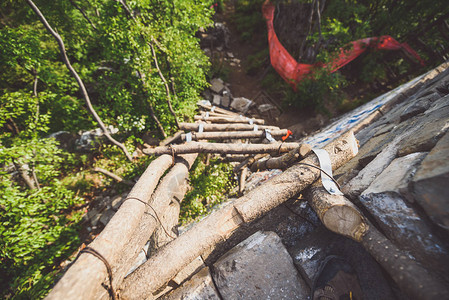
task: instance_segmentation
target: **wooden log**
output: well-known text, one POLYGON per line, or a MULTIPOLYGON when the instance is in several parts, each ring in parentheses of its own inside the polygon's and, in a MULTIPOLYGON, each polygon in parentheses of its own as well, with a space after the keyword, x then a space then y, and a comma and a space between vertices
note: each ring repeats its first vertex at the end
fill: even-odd
MULTIPOLYGON (((203 124, 203 130, 206 131, 250 131, 251 129, 253 132, 256 125, 259 130, 269 129, 272 130, 280 130, 280 128, 275 126, 258 125, 242 124, 203 124)), ((188 131, 198 131, 200 123, 180 123, 180 129, 188 131)))
POLYGON ((159 146, 165 146, 175 142, 180 139, 180 138, 184 132, 185 131, 181 131, 183 130, 177 132, 172 136, 167 137, 167 138, 160 142, 159 146))
POLYGON ((251 156, 243 155, 229 155, 223 158, 222 157, 222 161, 227 163, 232 162, 238 162, 240 163, 248 159, 251 156))
POLYGON ((248 169, 247 167, 243 167, 240 173, 239 184, 239 194, 241 195, 243 192, 245 188, 246 179, 247 175, 248 169))
POLYGON ((387 272, 399 286, 401 290, 405 293, 412 299, 447 299, 449 294, 449 290, 447 286, 416 261, 411 258, 408 254, 401 250, 383 235, 371 224, 370 224, 356 206, 343 196, 330 194, 318 183, 313 185, 310 191, 310 201, 311 205, 316 212, 323 223, 329 230, 353 239, 363 245, 366 249, 387 272))
MULTIPOLYGON (((169 239, 176 236, 169 228, 170 220, 164 219, 169 209, 169 205, 173 199, 183 199, 187 186, 187 179, 189 174, 189 170, 198 155, 194 154, 189 154, 178 157, 176 163, 163 178, 152 195, 149 203, 151 207, 145 206, 145 213, 140 217, 139 225, 132 236, 126 242, 126 247, 122 250, 116 263, 112 266, 113 270, 114 286, 118 286, 122 283, 123 279, 135 262, 137 257, 146 243, 148 242, 157 228, 163 229, 159 233, 169 239), (159 226, 163 223, 165 230, 159 226)), ((98 294, 92 299, 100 299, 105 297, 107 294, 104 289, 102 294, 98 294)))
MULTIPOLYGON (((199 132, 191 132, 192 136, 192 140, 202 140, 200 139, 209 140, 214 140, 237 139, 260 138, 265 137, 265 131, 260 130, 256 131, 240 131, 218 132, 214 132, 216 131, 197 133, 199 132)), ((286 128, 281 130, 273 130, 269 133, 274 137, 279 137, 287 135, 288 131, 286 128)), ((186 134, 181 134, 181 138, 184 142, 186 139, 186 134)))
MULTIPOLYGON (((143 299, 160 288, 178 273, 184 267, 196 258, 228 237, 237 228, 242 224, 250 222, 256 219, 300 192, 319 178, 321 172, 314 168, 299 164, 296 164, 264 184, 254 189, 244 196, 211 214, 173 241, 162 248, 151 258, 125 279, 120 289, 120 296, 124 299, 143 299)), ((357 154, 357 144, 353 133, 349 132, 325 147, 330 156, 333 169, 337 168, 357 154)), ((310 155, 301 162, 318 165, 318 158, 314 155, 310 155)))
POLYGON ((270 153, 285 153, 298 147, 299 143, 281 143, 259 144, 238 144, 218 143, 196 142, 189 142, 184 144, 161 147, 149 148, 143 149, 143 153, 149 155, 175 154, 198 153, 208 153, 231 154, 247 154, 270 153))
MULTIPOLYGON (((215 107, 213 112, 220 113, 227 115, 236 116, 240 116, 240 115, 234 112, 224 109, 217 107, 215 107)), ((206 105, 199 103, 197 103, 198 106, 206 110, 210 111, 212 110, 212 106, 206 105)))
POLYGON ((312 148, 309 144, 301 144, 298 148, 294 149, 283 155, 279 157, 271 158, 262 161, 260 160, 254 162, 251 166, 251 172, 255 172, 259 170, 274 169, 284 169, 290 166, 299 160, 303 158, 311 152, 312 148))
POLYGON ((249 123, 251 119, 254 124, 258 124, 262 125, 266 122, 262 119, 255 119, 244 117, 223 117, 211 116, 207 117, 203 116, 194 116, 195 121, 196 120, 200 120, 205 122, 218 123, 240 123, 249 124, 249 123))
MULTIPOLYGON (((108 277, 106 268, 104 263, 96 257, 88 253, 82 253, 75 262, 74 262, 47 297, 49 299, 95 299, 95 294, 104 290, 102 283, 106 282, 108 277)), ((140 220, 147 207, 139 201, 130 199, 125 201, 100 234, 89 246, 97 251, 108 261, 111 266, 114 266, 122 254, 124 249, 128 247, 127 241, 131 238, 136 230, 139 226, 140 220)), ((149 200, 160 178, 164 173, 172 164, 172 157, 169 155, 163 155, 152 162, 145 171, 129 194, 127 198, 137 198, 147 203, 149 200)))
POLYGON ((258 154, 254 156, 251 156, 242 161, 242 162, 233 169, 234 173, 240 172, 239 171, 240 169, 249 165, 253 164, 255 161, 260 159, 268 155, 269 154, 258 154))
POLYGON ((369 227, 363 215, 354 204, 341 195, 330 195, 322 186, 321 182, 318 182, 312 186, 310 190, 310 203, 322 222, 329 230, 353 239, 359 242, 361 241, 362 237, 367 231, 369 227))

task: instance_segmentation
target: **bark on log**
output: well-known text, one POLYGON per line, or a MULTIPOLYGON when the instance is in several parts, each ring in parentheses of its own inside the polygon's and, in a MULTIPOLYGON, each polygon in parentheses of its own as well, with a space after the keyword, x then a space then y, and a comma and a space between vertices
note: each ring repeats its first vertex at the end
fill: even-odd
MULTIPOLYGON (((102 285, 108 277, 106 268, 104 263, 93 255, 83 252, 67 271, 47 297, 49 299, 96 299, 95 295, 100 292, 104 292, 102 285)), ((115 266, 116 263, 123 254, 123 250, 129 246, 127 243, 133 236, 140 223, 141 218, 147 208, 144 204, 138 201, 130 199, 124 202, 118 211, 100 234, 89 246, 97 251, 108 261, 111 266, 115 266)), ((172 163, 172 157, 169 155, 165 155, 158 158, 151 163, 141 177, 129 194, 128 198, 137 198, 147 203, 149 200, 160 178, 172 163)))
POLYGON ((184 131, 179 131, 172 136, 168 137, 162 141, 160 142, 159 146, 165 146, 177 141, 177 140, 181 138, 181 137, 184 133, 184 131))
MULTIPOLYGON (((218 132, 213 132, 215 131, 198 133, 199 132, 192 132, 192 140, 202 140, 200 139, 209 140, 213 140, 236 139, 260 138, 265 137, 265 131, 259 130, 257 131, 240 131, 218 132)), ((288 131, 286 128, 281 130, 274 130, 269 133, 274 137, 279 137, 287 135, 288 131)), ((186 139, 186 135, 182 133, 181 138, 184 142, 186 139)))
POLYGON ((449 299, 449 292, 448 285, 443 282, 420 264, 414 260, 406 253, 397 248, 393 243, 384 236, 371 225, 369 231, 363 237, 361 242, 364 247, 389 274, 398 285, 401 290, 412 299, 449 299))
MULTIPOLYGON (((243 223, 251 222, 292 197, 319 178, 320 172, 314 168, 298 164, 291 167, 284 172, 240 198, 208 216, 175 240, 163 247, 151 258, 125 279, 120 289, 120 294, 123 299, 143 299, 160 288, 178 273, 181 269, 210 248, 215 246, 220 242, 224 240, 238 227, 243 223), (169 260, 171 265, 166 265, 169 260)), ((352 132, 349 132, 325 147, 331 158, 333 170, 337 168, 357 154, 357 144, 352 132)), ((318 165, 318 160, 315 155, 310 155, 301 162, 318 165)))
POLYGON ((310 192, 310 203, 322 222, 329 230, 353 239, 359 242, 361 241, 362 237, 367 231, 369 227, 363 215, 354 204, 343 196, 339 195, 330 195, 322 186, 321 182, 318 182, 311 187, 310 192))
POLYGON ((247 175, 248 169, 249 168, 245 167, 241 170, 239 181, 239 194, 241 195, 243 192, 245 188, 246 179, 247 175))
MULTIPOLYGON (((125 276, 136 262, 137 258, 145 244, 149 241, 153 233, 160 228, 164 232, 159 232, 169 238, 177 235, 171 232, 171 228, 165 224, 164 225, 165 230, 160 227, 159 219, 164 222, 164 217, 169 208, 169 203, 175 198, 182 198, 186 192, 188 172, 193 163, 196 156, 195 154, 191 154, 178 157, 176 163, 170 171, 164 177, 151 197, 150 202, 151 207, 146 207, 145 212, 141 217, 139 225, 132 236, 126 243, 114 266, 112 266, 114 288, 120 286, 125 276), (169 235, 165 232, 166 229, 169 235)), ((103 289, 96 294, 94 299, 108 299, 108 293, 103 289)))
POLYGON ((211 116, 207 117, 203 116, 196 116, 198 115, 194 116, 194 120, 200 120, 205 122, 218 123, 241 123, 248 124, 251 119, 253 123, 262 125, 266 122, 262 119, 256 119, 244 117, 223 117, 211 116))
MULTIPOLYGON (((280 128, 275 126, 258 125, 242 124, 204 124, 203 122, 203 130, 206 131, 245 131, 254 130, 255 126, 260 130, 268 129, 273 130, 280 130, 280 128)), ((180 129, 185 130, 194 131, 198 131, 199 127, 199 123, 180 123, 180 129)))
POLYGON ((289 151, 298 147, 298 143, 281 143, 259 144, 236 144, 218 143, 196 142, 189 142, 184 144, 167 146, 168 147, 159 147, 143 149, 143 153, 149 155, 176 154, 197 153, 208 153, 231 154, 247 154, 270 153, 284 153, 289 151))
POLYGON ((252 164, 256 161, 268 155, 269 154, 257 154, 257 155, 249 157, 248 158, 244 160, 238 165, 233 169, 234 173, 236 173, 242 168, 252 164))
POLYGON ((262 161, 258 160, 251 165, 251 172, 255 172, 259 170, 274 169, 283 169, 287 168, 292 165, 297 161, 303 158, 311 152, 312 148, 309 144, 302 144, 297 148, 292 150, 282 156, 274 158, 270 158, 266 160, 262 161))
MULTIPOLYGON (((240 116, 240 115, 234 112, 224 109, 217 107, 215 107, 214 110, 214 112, 221 113, 226 115, 235 116, 240 116)), ((207 110, 210 111, 212 110, 212 106, 206 105, 199 103, 196 104, 199 106, 199 107, 207 110)))

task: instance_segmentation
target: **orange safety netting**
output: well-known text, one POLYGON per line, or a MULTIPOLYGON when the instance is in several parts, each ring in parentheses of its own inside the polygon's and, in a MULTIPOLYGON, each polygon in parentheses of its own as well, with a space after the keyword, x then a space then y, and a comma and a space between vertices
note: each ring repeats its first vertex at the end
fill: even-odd
POLYGON ((313 65, 309 64, 298 63, 281 44, 274 30, 273 21, 274 17, 275 7, 269 0, 266 0, 262 7, 263 15, 266 20, 267 25, 270 59, 272 65, 279 75, 296 90, 296 85, 308 74, 313 73, 313 69, 317 67, 325 68, 330 66, 331 73, 336 71, 356 58, 369 48, 380 50, 397 50, 402 49, 418 60, 423 66, 424 63, 420 56, 406 43, 400 43, 390 36, 386 35, 379 37, 372 37, 350 42, 349 44, 342 48, 340 48, 340 52, 337 58, 327 64, 317 63, 313 65))

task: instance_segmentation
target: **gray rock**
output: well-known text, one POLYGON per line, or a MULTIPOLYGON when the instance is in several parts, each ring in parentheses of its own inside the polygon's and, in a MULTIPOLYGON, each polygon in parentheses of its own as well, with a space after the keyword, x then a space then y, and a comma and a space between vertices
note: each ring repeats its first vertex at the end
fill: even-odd
POLYGON ((221 299, 216 289, 209 271, 209 268, 206 267, 196 274, 191 279, 175 290, 164 296, 160 299, 167 300, 180 300, 178 299, 187 300, 219 300, 221 299))
POLYGON ((413 178, 413 188, 415 199, 419 203, 434 222, 440 226, 449 230, 449 191, 448 187, 449 181, 449 133, 446 133, 438 142, 436 145, 424 160, 413 178))
POLYGON ((361 194, 375 179, 393 160, 396 156, 399 146, 399 144, 405 136, 398 136, 390 143, 364 168, 352 179, 344 186, 343 185, 342 191, 353 196, 357 196, 361 194))
POLYGON ((53 138, 57 141, 59 142, 59 148, 65 149, 66 150, 73 151, 75 148, 77 138, 80 138, 76 135, 66 131, 59 131, 49 135, 47 138, 53 138))
POLYGON ((401 156, 416 152, 424 152, 429 151, 433 148, 440 137, 446 132, 449 127, 449 106, 445 106, 440 109, 424 114, 412 122, 410 122, 410 130, 412 133, 408 138, 404 140, 398 150, 398 155, 401 156))
POLYGON ((401 122, 419 114, 424 112, 430 107, 432 102, 440 98, 440 95, 437 93, 433 93, 431 94, 420 98, 412 103, 406 107, 400 117, 401 122))
MULTIPOLYGON (((81 151, 90 151, 96 149, 101 143, 105 138, 103 131, 99 128, 93 130, 82 132, 80 132, 80 138, 76 140, 75 145, 76 143, 76 150, 81 151)), ((108 132, 112 135, 118 132, 118 129, 114 127, 110 124, 107 128, 108 132)))
POLYGON ((218 94, 225 88, 223 80, 222 80, 219 78, 215 78, 211 80, 211 84, 210 91, 211 89, 214 93, 218 94))
POLYGON ((227 94, 225 94, 221 99, 221 105, 226 108, 228 108, 230 104, 231 99, 229 95, 227 94))
POLYGON ((99 221, 105 226, 107 225, 107 224, 114 215, 115 213, 115 211, 111 209, 107 209, 102 213, 99 221))
POLYGON ((397 299, 393 294, 389 286, 389 282, 384 276, 377 262, 364 249, 360 244, 352 240, 336 234, 322 227, 320 227, 305 237, 297 240, 295 245, 289 248, 289 252, 292 256, 293 260, 299 271, 303 276, 311 287, 315 278, 316 278, 323 263, 328 256, 332 255, 340 257, 349 263, 353 268, 357 274, 365 300, 373 300, 382 299, 389 300, 397 299))
POLYGON ((418 214, 399 194, 392 192, 375 193, 363 194, 360 198, 361 203, 374 218, 386 236, 399 246, 399 248, 407 251, 421 263, 430 267, 430 269, 439 270, 440 274, 448 273, 449 256, 447 251, 443 246, 441 242, 433 233, 430 227, 418 214))
POLYGON ((253 101, 243 97, 236 97, 238 98, 234 98, 230 106, 234 109, 240 112, 245 113, 247 112, 249 108, 253 105, 253 101))
POLYGON ((221 104, 221 96, 216 94, 213 94, 213 98, 212 103, 213 105, 218 106, 221 104))
POLYGON ((426 152, 418 152, 402 157, 394 159, 391 163, 371 184, 362 194, 389 192, 400 194, 408 200, 413 201, 413 197, 409 191, 409 183, 417 169, 418 166, 427 154, 426 152))
POLYGON ((307 299, 309 293, 307 285, 301 277, 299 277, 293 263, 292 259, 283 245, 280 238, 273 232, 257 232, 239 244, 223 256, 214 264, 213 273, 213 277, 223 299, 307 299))

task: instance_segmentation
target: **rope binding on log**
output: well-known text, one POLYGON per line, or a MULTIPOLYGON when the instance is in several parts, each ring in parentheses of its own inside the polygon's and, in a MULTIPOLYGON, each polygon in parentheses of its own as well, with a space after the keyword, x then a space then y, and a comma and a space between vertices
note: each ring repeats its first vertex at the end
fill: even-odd
POLYGON ((118 299, 117 295, 113 286, 113 280, 112 269, 109 263, 104 256, 94 249, 90 247, 86 247, 80 251, 76 259, 75 260, 83 253, 88 253, 94 256, 103 262, 107 270, 108 275, 109 279, 109 287, 108 287, 103 284, 102 285, 107 289, 110 296, 113 300, 117 300, 118 299))

